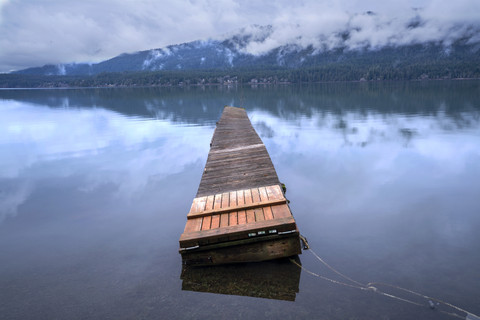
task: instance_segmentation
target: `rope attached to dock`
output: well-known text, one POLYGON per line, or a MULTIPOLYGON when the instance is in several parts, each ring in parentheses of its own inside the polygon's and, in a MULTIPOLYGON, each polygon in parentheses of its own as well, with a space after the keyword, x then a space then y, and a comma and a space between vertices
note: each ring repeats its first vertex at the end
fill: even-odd
POLYGON ((376 282, 371 282, 364 284, 349 277, 340 272, 331 266, 326 262, 316 253, 310 247, 306 238, 301 235, 300 236, 304 246, 304 250, 309 250, 317 260, 321 262, 326 267, 350 283, 335 280, 321 275, 309 270, 294 260, 290 259, 291 262, 309 274, 318 278, 340 285, 366 291, 370 291, 396 300, 405 302, 414 305, 422 307, 427 306, 434 310, 435 306, 434 301, 438 304, 442 304, 458 311, 466 314, 466 316, 462 316, 456 313, 439 310, 438 311, 456 318, 470 320, 480 320, 480 317, 459 307, 444 301, 407 289, 386 283, 376 282), (382 286, 394 288, 425 299, 428 300, 428 305, 423 304, 388 293, 382 291, 377 288, 378 286, 382 286))

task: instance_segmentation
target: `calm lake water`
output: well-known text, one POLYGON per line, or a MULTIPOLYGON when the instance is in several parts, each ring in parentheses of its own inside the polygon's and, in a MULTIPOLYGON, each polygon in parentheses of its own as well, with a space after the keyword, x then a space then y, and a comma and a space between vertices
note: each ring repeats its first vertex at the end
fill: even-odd
MULTIPOLYGON (((207 158, 211 136, 224 105, 245 107, 253 124, 266 145, 281 181, 287 185, 287 197, 301 233, 307 237, 312 248, 333 267, 360 282, 385 282, 440 299, 480 315, 480 81, 439 82, 325 84, 301 86, 218 88, 156 88, 57 90, 0 90, 0 314, 2 319, 329 319, 456 319, 440 311, 454 312, 442 305, 431 311, 426 300, 392 288, 378 287, 385 291, 422 304, 423 307, 322 280, 286 261, 182 272, 178 243, 207 158)), ((346 282, 317 261, 311 253, 305 250, 299 258, 304 267, 318 274, 346 282)))

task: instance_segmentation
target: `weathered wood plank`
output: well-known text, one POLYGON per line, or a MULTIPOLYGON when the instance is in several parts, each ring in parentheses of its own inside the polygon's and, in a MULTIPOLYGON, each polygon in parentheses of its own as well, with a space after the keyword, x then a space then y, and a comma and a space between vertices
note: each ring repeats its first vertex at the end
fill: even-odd
POLYGON ((274 218, 273 216, 273 212, 272 211, 271 206, 266 206, 268 207, 263 207, 264 216, 266 220, 270 220, 274 218))
MULTIPOLYGON (((184 231, 185 233, 197 231, 201 230, 202 222, 203 221, 202 217, 197 217, 199 218, 187 220, 184 231)), ((202 197, 198 198, 195 198, 192 203, 191 210, 190 208, 190 213, 194 213, 204 211, 205 209, 207 197, 202 197)))
POLYGON ((214 210, 218 210, 222 208, 222 195, 221 193, 214 195, 214 206, 213 208, 214 210))
POLYGON ((184 233, 194 232, 197 231, 201 230, 202 223, 203 219, 202 217, 198 217, 200 218, 186 220, 188 221, 187 222, 185 226, 184 233))
POLYGON ((214 195, 209 195, 207 198, 206 206, 204 211, 211 210, 213 209, 214 203, 214 195))
MULTIPOLYGON (((220 224, 220 214, 215 214, 213 215, 212 216, 211 225, 211 229, 219 228, 220 224)), ((221 193, 215 195, 214 206, 214 210, 217 209, 221 209, 222 205, 222 195, 221 193)))
POLYGON ((260 187, 259 189, 258 187, 260 197, 260 201, 268 201, 268 197, 266 189, 266 187, 260 187))
POLYGON ((188 214, 186 218, 190 219, 210 215, 214 213, 218 213, 218 214, 241 210, 254 209, 261 207, 276 205, 285 204, 288 202, 284 197, 283 199, 269 200, 258 202, 253 202, 249 204, 229 206, 223 207, 219 209, 214 209, 197 212, 188 214))
POLYGON ((260 197, 258 188, 253 188, 251 189, 252 199, 253 203, 257 203, 260 202, 260 197))
POLYGON ((231 235, 242 234, 246 232, 258 230, 262 230, 270 228, 276 228, 280 231, 282 226, 285 231, 295 229, 295 221, 291 215, 290 217, 271 220, 260 221, 252 225, 246 224, 233 226, 229 226, 224 228, 219 228, 189 233, 181 235, 180 239, 180 243, 187 241, 193 240, 193 241, 201 239, 213 238, 227 234, 231 235))
POLYGON ((237 192, 235 191, 231 191, 229 194, 229 199, 230 207, 233 207, 238 206, 237 201, 237 192))
POLYGON ((255 219, 256 221, 260 221, 265 220, 264 213, 263 214, 263 210, 262 208, 258 208, 253 210, 254 211, 255 219))
POLYGON ((292 216, 291 212, 288 207, 288 205, 277 205, 271 207, 272 209, 273 215, 275 219, 278 218, 283 218, 290 217, 292 216))
POLYGON ((235 212, 231 212, 227 215, 229 215, 229 225, 237 225, 238 223, 238 213, 236 210, 235 212))
MULTIPOLYGON (((244 190, 245 200, 245 204, 248 206, 253 204, 252 195, 252 193, 250 189, 246 189, 248 190, 244 190)), ((255 216, 254 210, 252 209, 247 209, 246 212, 247 223, 252 223, 256 221, 255 216)))
MULTIPOLYGON (((237 202, 238 206, 245 206, 245 203, 244 190, 240 190, 236 191, 237 198, 237 202)), ((237 220, 239 225, 244 224, 246 224, 246 211, 244 210, 239 210, 238 213, 237 220)))
POLYGON ((242 211, 238 211, 238 223, 239 225, 244 224, 246 224, 247 223, 246 212, 245 210, 240 210, 242 211))
POLYGON ((224 193, 222 195, 221 209, 228 208, 230 207, 230 193, 228 192, 224 193))
POLYGON ((210 230, 211 226, 211 218, 213 217, 209 216, 207 216, 203 218, 203 224, 202 222, 201 230, 210 230))
POLYGON ((268 198, 271 200, 272 199, 280 199, 284 197, 283 194, 283 193, 279 185, 272 185, 274 186, 270 186, 266 187, 267 191, 268 198))
POLYGON ((237 200, 237 205, 239 206, 243 206, 245 205, 245 201, 244 192, 243 190, 238 190, 237 192, 236 190, 237 200))
POLYGON ((229 213, 222 213, 224 214, 220 214, 220 227, 225 227, 229 225, 229 213))
POLYGON ((191 210, 190 208, 190 213, 194 213, 204 211, 205 209, 206 201, 207 197, 198 197, 200 198, 195 198, 192 203, 191 210))
MULTIPOLYGON (((201 230, 209 230, 211 227, 211 216, 207 216, 209 217, 204 217, 201 227, 201 230)), ((213 209, 214 201, 214 197, 213 195, 209 195, 207 198, 205 208, 205 210, 209 210, 213 209)))

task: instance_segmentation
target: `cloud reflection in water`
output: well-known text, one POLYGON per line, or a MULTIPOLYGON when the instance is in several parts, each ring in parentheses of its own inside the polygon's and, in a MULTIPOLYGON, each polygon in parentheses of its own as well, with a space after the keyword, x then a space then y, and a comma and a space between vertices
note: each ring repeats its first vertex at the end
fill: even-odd
POLYGON ((92 192, 102 184, 112 183, 116 185, 118 197, 128 198, 137 192, 141 192, 150 179, 160 179, 172 174, 179 173, 188 165, 205 159, 213 128, 197 126, 174 124, 167 120, 159 120, 125 116, 116 112, 100 108, 66 109, 56 109, 17 102, 1 101, 2 116, 0 120, 0 177, 4 189, 0 199, 0 222, 8 215, 14 215, 17 207, 27 199, 36 181, 47 178, 66 177, 79 174, 85 176, 86 184, 78 187, 85 192, 92 192))

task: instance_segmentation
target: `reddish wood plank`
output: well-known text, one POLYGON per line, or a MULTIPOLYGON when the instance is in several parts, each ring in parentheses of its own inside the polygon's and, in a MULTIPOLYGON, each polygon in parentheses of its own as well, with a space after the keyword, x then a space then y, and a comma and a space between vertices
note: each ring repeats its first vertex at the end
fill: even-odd
MULTIPOLYGON (((229 215, 229 225, 237 225, 238 223, 238 214, 235 210, 235 212, 230 212, 229 215)), ((229 198, 230 206, 237 206, 237 191, 234 191, 230 192, 229 198)))
POLYGON ((220 227, 225 227, 229 225, 229 213, 225 213, 220 215, 220 227))
POLYGON ((275 217, 273 217, 273 213, 271 207, 272 206, 265 206, 267 207, 263 207, 263 209, 265 220, 271 220, 275 217))
POLYGON ((213 209, 214 201, 214 197, 215 196, 211 195, 207 197, 207 200, 205 210, 211 210, 213 209))
MULTIPOLYGON (((213 214, 212 216, 211 225, 211 229, 219 228, 220 226, 220 215, 218 214, 213 214)), ((214 209, 220 209, 222 205, 222 194, 216 194, 215 196, 214 205, 214 209)))
MULTIPOLYGON (((229 212, 227 212, 219 214, 220 218, 220 227, 225 227, 229 225, 229 212)), ((224 209, 228 208, 229 202, 229 193, 226 193, 222 194, 222 208, 224 208, 224 209)))
POLYGON ((261 221, 265 220, 264 214, 262 208, 257 208, 259 209, 254 209, 255 219, 255 221, 261 221))
POLYGON ((248 205, 252 204, 253 203, 252 198, 251 190, 249 189, 245 190, 244 191, 244 196, 245 204, 248 205))
POLYGON ((199 212, 189 213, 186 218, 190 219, 205 216, 213 214, 218 214, 242 210, 256 209, 261 207, 285 204, 287 203, 286 199, 279 199, 277 200, 269 200, 257 202, 253 203, 234 206, 223 207, 219 209, 218 208, 199 212))
POLYGON ((223 193, 222 195, 222 199, 221 208, 228 208, 230 205, 230 200, 229 202, 230 194, 228 193, 223 193))
POLYGON ((214 205, 213 209, 221 209, 222 203, 222 194, 216 194, 215 197, 214 201, 214 205))
POLYGON ((230 206, 235 206, 239 205, 237 203, 237 192, 235 191, 231 191, 233 192, 230 192, 229 198, 230 206))
POLYGON ((252 208, 251 210, 246 210, 247 223, 254 223, 256 220, 255 216, 255 212, 252 208))
POLYGON ((272 186, 266 187, 269 200, 280 199, 284 198, 283 192, 281 191, 280 186, 276 185, 272 186))
MULTIPOLYGON (((247 223, 251 223, 255 222, 255 214, 253 209, 249 209, 251 210, 246 210, 246 221, 247 223)), ((251 191, 250 189, 246 189, 248 190, 244 190, 245 204, 248 205, 252 204, 253 203, 251 191)))
POLYGON ((243 209, 242 211, 238 211, 238 224, 240 225, 245 224, 247 223, 246 214, 246 213, 243 209))
POLYGON ((244 190, 239 190, 236 192, 237 196, 237 204, 238 206, 246 204, 245 203, 244 194, 244 190))
POLYGON ((267 201, 268 199, 267 191, 265 187, 262 187, 258 188, 260 196, 260 201, 267 201))
POLYGON ((211 226, 211 216, 207 216, 203 218, 203 222, 201 228, 201 230, 210 230, 211 226))
POLYGON ((292 215, 288 205, 284 204, 286 205, 278 205, 270 207, 272 208, 273 215, 275 219, 280 218, 284 218, 291 217, 292 215))
POLYGON ((253 203, 257 203, 260 202, 260 196, 258 188, 253 188, 252 190, 251 188, 252 199, 253 203))
POLYGON ((201 216, 200 218, 192 219, 187 220, 184 231, 185 233, 197 231, 201 230, 202 222, 203 218, 201 216))
POLYGON ((211 229, 219 228, 220 226, 220 215, 212 215, 211 225, 211 229))
POLYGON ((206 201, 207 197, 206 196, 204 197, 194 198, 192 204, 190 211, 190 213, 194 213, 204 211, 205 209, 206 201))
POLYGON ((234 226, 232 225, 237 225, 238 223, 238 214, 235 210, 235 212, 230 212, 229 215, 229 225, 234 226))

